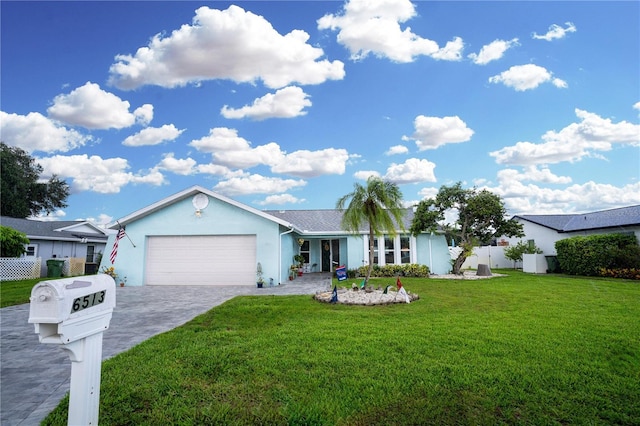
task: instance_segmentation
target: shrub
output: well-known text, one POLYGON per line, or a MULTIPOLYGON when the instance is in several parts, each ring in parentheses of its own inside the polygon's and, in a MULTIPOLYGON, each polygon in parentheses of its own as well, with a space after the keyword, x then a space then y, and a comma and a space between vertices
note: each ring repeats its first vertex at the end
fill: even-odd
POLYGON ((640 280, 640 269, 635 268, 613 269, 600 268, 599 272, 599 276, 607 278, 618 278, 636 280, 640 280))
POLYGON ((561 269, 566 273, 573 275, 598 276, 602 269, 621 269, 640 268, 640 250, 637 239, 634 234, 601 234, 603 235, 579 236, 557 241, 555 245, 561 269))
MULTIPOLYGON (((428 265, 414 264, 404 264, 402 265, 386 265, 384 266, 374 265, 372 270, 371 277, 394 277, 398 276, 411 277, 428 277, 430 272, 428 265)), ((368 266, 363 266, 356 269, 347 271, 347 277, 352 278, 366 276, 368 266)))

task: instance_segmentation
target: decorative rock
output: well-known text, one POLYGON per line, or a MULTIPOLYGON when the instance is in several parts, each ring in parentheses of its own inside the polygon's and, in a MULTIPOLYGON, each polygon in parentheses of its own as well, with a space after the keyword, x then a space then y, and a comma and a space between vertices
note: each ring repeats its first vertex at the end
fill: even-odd
MULTIPOLYGON (((386 295, 382 290, 372 290, 371 292, 363 291, 348 291, 344 290, 338 290, 338 303, 348 305, 357 305, 372 306, 387 305, 397 303, 406 303, 405 297, 394 291, 388 291, 386 295)), ((331 303, 332 291, 327 291, 325 292, 317 293, 313 298, 318 301, 327 303, 331 303)), ((408 293, 409 300, 414 301, 419 300, 418 294, 408 293)))
POLYGON ((492 276, 492 274, 489 265, 485 264, 478 264, 477 270, 476 273, 477 276, 492 276))

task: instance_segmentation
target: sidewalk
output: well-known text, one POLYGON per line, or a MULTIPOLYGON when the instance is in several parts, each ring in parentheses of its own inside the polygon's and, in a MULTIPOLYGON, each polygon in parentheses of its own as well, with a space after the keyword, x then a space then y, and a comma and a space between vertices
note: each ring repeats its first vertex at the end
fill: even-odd
MULTIPOLYGON (((103 336, 103 359, 109 358, 132 347, 153 336, 172 329, 187 322, 196 316, 236 296, 243 295, 279 295, 312 294, 330 289, 330 273, 311 273, 279 286, 260 289, 250 286, 146 286, 117 288, 116 304, 110 326, 103 336)), ((38 425, 59 403, 69 390, 71 363, 67 353, 56 345, 40 344, 33 325, 28 323, 29 303, 0 309, 0 425, 5 426, 25 426, 38 425)))

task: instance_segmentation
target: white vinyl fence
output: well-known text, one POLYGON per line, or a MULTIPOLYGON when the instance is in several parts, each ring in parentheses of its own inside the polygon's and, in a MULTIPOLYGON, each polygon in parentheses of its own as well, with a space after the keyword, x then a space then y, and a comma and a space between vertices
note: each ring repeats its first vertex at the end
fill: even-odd
POLYGON ((0 258, 0 281, 8 281, 30 279, 40 277, 41 263, 41 258, 37 257, 27 257, 25 258, 0 258))
MULTIPOLYGON (((461 269, 477 269, 478 264, 486 264, 490 266, 490 268, 514 268, 514 266, 514 262, 504 256, 504 252, 505 246, 485 246, 481 247, 475 247, 472 255, 466 259, 461 269)), ((520 267, 523 265, 519 261, 515 266, 516 267, 520 267)))

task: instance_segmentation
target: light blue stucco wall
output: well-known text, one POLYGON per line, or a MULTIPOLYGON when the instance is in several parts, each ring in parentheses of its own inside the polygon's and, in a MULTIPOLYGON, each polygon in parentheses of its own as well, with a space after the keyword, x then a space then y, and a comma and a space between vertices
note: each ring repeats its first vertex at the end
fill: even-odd
POLYGON ((450 256, 445 236, 440 234, 422 234, 416 237, 417 248, 416 246, 417 263, 429 266, 431 274, 445 274, 449 273, 451 269, 450 256))
MULTIPOLYGON (((191 197, 187 197, 126 225, 126 232, 131 241, 126 236, 120 240, 118 254, 114 265, 118 276, 127 276, 127 285, 139 286, 144 284, 147 245, 149 236, 196 235, 256 235, 256 260, 262 264, 263 276, 267 282, 272 277, 277 284, 279 270, 278 265, 278 241, 281 227, 275 222, 209 196, 209 204, 202 212, 200 217, 196 216, 191 197)), ((101 266, 111 266, 109 256, 115 237, 110 235, 101 266)))

